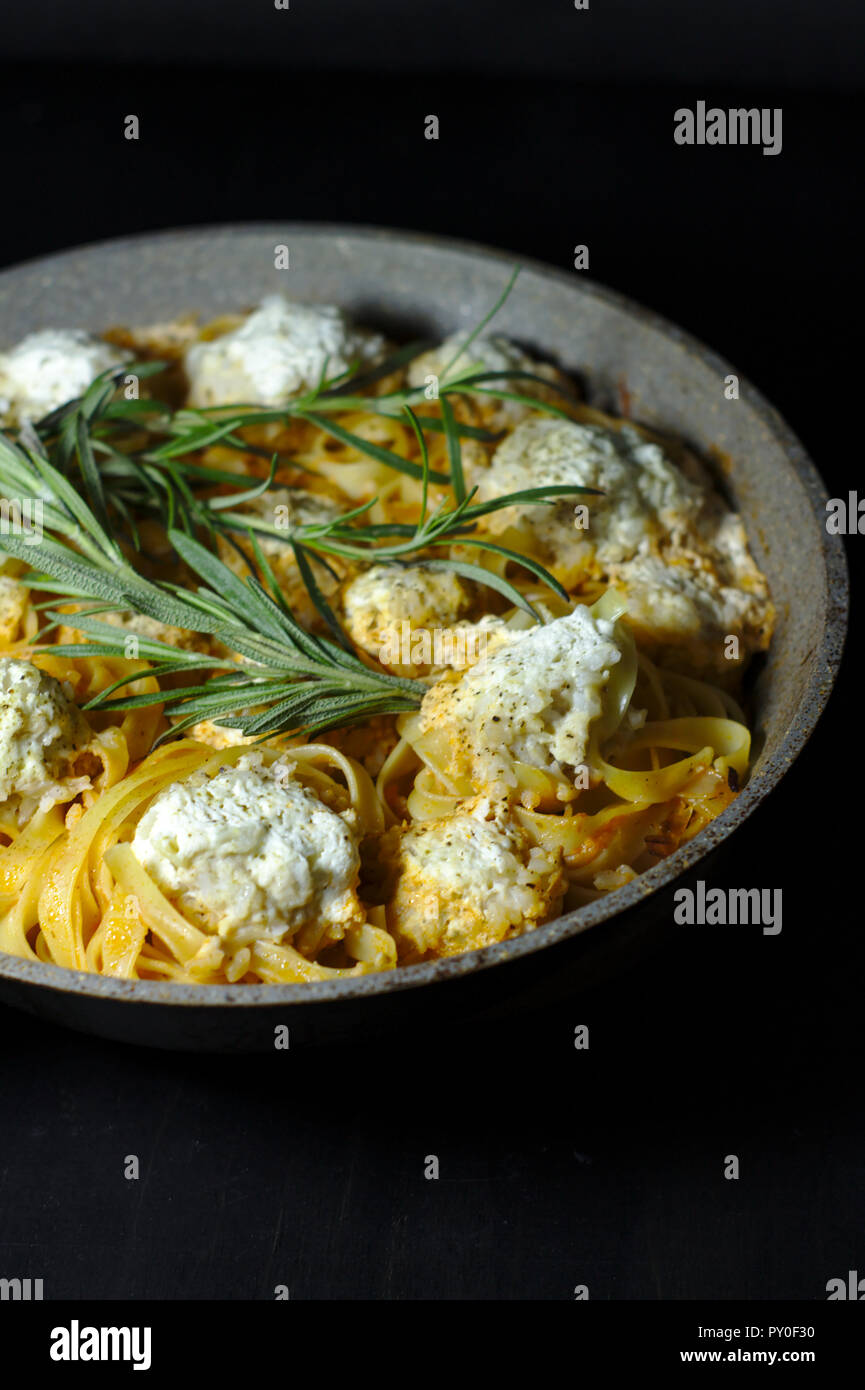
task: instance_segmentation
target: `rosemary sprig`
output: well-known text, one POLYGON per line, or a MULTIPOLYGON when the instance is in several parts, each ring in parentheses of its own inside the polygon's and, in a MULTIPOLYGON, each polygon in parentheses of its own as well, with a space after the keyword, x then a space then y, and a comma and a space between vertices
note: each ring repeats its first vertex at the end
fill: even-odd
POLYGON ((20 494, 43 500, 42 535, 32 526, 28 534, 4 536, 4 546, 14 557, 39 564, 40 570, 21 578, 46 592, 96 605, 76 614, 49 611, 52 626, 73 624, 96 641, 51 647, 55 653, 70 656, 126 656, 128 634, 98 619, 99 612, 133 610, 167 624, 210 636, 234 654, 221 657, 205 650, 183 651, 164 641, 136 635, 138 655, 151 663, 156 678, 181 671, 218 670, 220 674, 198 686, 112 699, 115 690, 140 678, 140 671, 120 679, 85 708, 122 709, 158 704, 180 717, 170 734, 208 717, 256 736, 291 731, 311 733, 417 707, 426 688, 423 684, 374 670, 338 642, 309 633, 297 622, 280 591, 269 595, 255 576, 241 578, 196 540, 177 530, 168 535, 180 558, 204 583, 194 591, 140 577, 73 487, 44 457, 0 437, 0 486, 18 485, 20 494))
MULTIPOLYGON (((134 370, 129 364, 102 374, 82 397, 43 422, 39 432, 60 471, 67 474, 76 463, 92 508, 104 532, 110 531, 109 509, 116 509, 134 544, 140 545, 136 519, 147 512, 190 535, 226 536, 245 559, 234 538, 252 533, 293 545, 321 562, 334 555, 361 564, 400 562, 425 551, 458 543, 500 556, 525 569, 562 597, 565 592, 549 572, 535 561, 475 534, 478 521, 491 512, 508 506, 548 504, 560 496, 592 491, 577 486, 528 489, 479 505, 467 494, 462 468, 460 430, 447 394, 441 396, 442 427, 446 435, 450 471, 448 476, 431 469, 425 436, 431 417, 417 415, 408 401, 413 392, 402 393, 402 417, 410 421, 422 455, 419 465, 365 440, 367 454, 421 479, 425 513, 416 524, 392 523, 373 526, 358 523, 361 515, 375 504, 376 498, 328 522, 286 528, 253 511, 235 510, 265 494, 274 484, 278 456, 272 455, 268 476, 251 486, 249 476, 229 470, 205 467, 182 456, 176 435, 190 411, 171 412, 157 402, 121 401, 113 397, 113 385, 120 373, 134 370), (151 416, 154 428, 170 438, 162 445, 125 453, 122 444, 146 429, 151 416), (447 496, 430 519, 425 516, 429 484, 444 480, 453 482, 453 505, 447 496), (200 489, 218 483, 233 490, 223 496, 204 495, 200 489)), ((460 572, 497 591, 530 613, 534 611, 517 588, 481 566, 467 568, 463 561, 460 572)), ((335 421, 298 408, 297 414, 343 442, 354 443, 357 438, 335 421)), ((529 375, 517 372, 479 374, 474 367, 454 378, 453 390, 487 379, 529 375)), ((220 437, 223 426, 208 425, 203 431, 196 425, 192 435, 180 436, 200 449, 220 437)), ((321 384, 305 400, 321 397, 328 387, 323 373, 321 384)), ((311 572, 305 565, 302 575, 308 584, 311 572)), ((442 568, 458 561, 438 561, 442 568)), ((143 365, 151 371, 160 363, 143 365)))
POLYGON ((156 694, 114 697, 137 674, 118 681, 90 704, 107 709, 161 703, 177 719, 172 734, 206 717, 261 737, 278 732, 311 732, 417 707, 426 686, 374 670, 355 654, 316 581, 311 559, 326 566, 329 555, 360 563, 405 564, 412 555, 486 585, 539 618, 517 586, 485 566, 436 552, 453 545, 485 552, 520 566, 565 598, 565 590, 537 561, 498 544, 476 528, 483 516, 514 505, 551 505, 561 496, 594 491, 580 487, 555 486, 526 489, 482 503, 466 487, 461 454, 462 438, 496 439, 490 431, 458 422, 450 398, 471 392, 509 399, 568 418, 564 409, 510 389, 520 379, 552 384, 528 371, 484 372, 475 363, 454 374, 450 370, 505 301, 517 277, 517 268, 496 305, 463 343, 439 382, 439 417, 415 411, 426 400, 423 387, 372 396, 356 392, 402 365, 426 345, 402 349, 363 377, 355 369, 328 380, 326 362, 315 388, 275 410, 243 405, 176 412, 157 400, 121 400, 117 390, 121 377, 157 373, 162 363, 131 363, 102 374, 81 397, 20 433, 18 445, 0 436, 0 490, 42 501, 44 534, 6 535, 6 550, 39 568, 23 579, 48 593, 90 605, 72 616, 50 609, 51 627, 71 621, 94 641, 52 648, 66 655, 126 655, 128 634, 100 620, 107 612, 129 610, 213 639, 232 655, 215 655, 206 641, 191 651, 136 634, 139 653, 157 677, 184 672, 218 672, 198 685, 156 694), (422 501, 418 522, 369 525, 361 520, 376 498, 329 522, 280 528, 244 507, 274 486, 279 457, 250 442, 242 432, 253 425, 304 420, 378 462, 421 481, 422 501), (140 546, 136 523, 144 514, 161 518, 176 555, 202 583, 194 590, 139 575, 117 539, 124 531, 140 546), (331 635, 323 637, 306 632, 291 613, 259 541, 267 534, 290 543, 308 593, 331 635), (410 422, 420 451, 420 463, 360 437, 332 416, 355 408, 410 422), (241 453, 270 457, 269 474, 251 485, 247 473, 202 465, 199 451, 218 443, 241 453), (247 535, 259 573, 240 577, 212 552, 218 534, 236 544, 238 532, 247 535), (449 473, 431 469, 426 433, 445 433, 449 473), (430 485, 451 484, 451 492, 429 511, 430 485), (225 495, 209 495, 214 485, 229 489, 225 495))
MULTIPOLYGON (((450 568, 483 586, 493 589, 538 620, 537 611, 514 584, 491 570, 454 558, 430 558, 428 552, 456 544, 496 555, 530 572, 560 597, 568 598, 563 586, 539 562, 519 552, 500 545, 476 531, 477 521, 493 512, 518 505, 550 505, 563 496, 586 493, 596 494, 596 490, 568 485, 551 485, 517 491, 482 503, 474 502, 477 489, 466 495, 462 469, 459 438, 454 431, 449 431, 449 452, 458 486, 454 490, 454 502, 443 498, 433 513, 428 514, 428 496, 431 473, 422 420, 408 406, 404 407, 418 441, 422 459, 423 487, 420 514, 416 523, 385 523, 364 526, 356 524, 358 517, 374 504, 374 500, 330 521, 296 527, 291 533, 262 518, 251 519, 243 513, 223 512, 220 524, 285 540, 288 534, 298 560, 308 550, 322 560, 334 555, 361 564, 404 563, 421 553, 425 563, 439 569, 450 568)), ((303 577, 312 594, 313 578, 304 570, 303 577)), ((453 423, 451 414, 445 416, 446 424, 453 423)), ((322 614, 331 626, 329 614, 322 614)))

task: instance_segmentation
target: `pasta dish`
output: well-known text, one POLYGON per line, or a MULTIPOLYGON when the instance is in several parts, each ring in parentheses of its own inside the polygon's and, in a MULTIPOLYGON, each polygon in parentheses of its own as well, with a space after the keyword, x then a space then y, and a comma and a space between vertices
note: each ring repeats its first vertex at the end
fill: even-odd
POLYGON ((742 681, 751 659, 768 648, 774 619, 768 585, 708 464, 688 447, 629 418, 626 392, 616 415, 591 406, 566 372, 491 330, 492 317, 514 288, 516 272, 485 320, 438 343, 393 344, 332 306, 295 303, 275 294, 251 310, 201 324, 196 316, 104 331, 40 330, 0 354, 0 950, 79 971, 190 983, 311 982, 397 968, 502 942, 616 890, 694 837, 734 799, 749 773, 750 738, 742 681))

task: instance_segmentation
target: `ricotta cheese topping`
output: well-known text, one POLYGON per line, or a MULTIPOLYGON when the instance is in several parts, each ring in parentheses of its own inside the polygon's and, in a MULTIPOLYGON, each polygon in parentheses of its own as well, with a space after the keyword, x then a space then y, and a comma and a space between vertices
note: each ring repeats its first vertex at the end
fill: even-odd
POLYGON ((666 564, 657 557, 642 557, 610 569, 611 583, 622 595, 627 606, 627 620, 639 642, 649 650, 681 648, 680 659, 694 671, 712 667, 720 671, 743 662, 749 652, 762 646, 765 606, 761 598, 742 589, 721 584, 713 573, 679 564, 666 564), (729 635, 738 638, 738 654, 732 656, 724 641, 729 635))
POLYGON ((17 798, 23 814, 31 815, 37 804, 43 810, 61 799, 70 799, 90 783, 88 777, 81 778, 79 787, 68 782, 71 760, 91 739, 91 730, 82 713, 66 694, 60 682, 27 661, 0 656, 0 803, 17 798))
MULTIPOLYGON (((472 586, 452 570, 439 570, 423 563, 404 567, 392 565, 374 565, 349 582, 342 594, 342 608, 346 629, 356 644, 387 665, 411 664, 410 650, 404 663, 389 658, 388 653, 398 652, 406 637, 409 641, 416 632, 423 631, 430 639, 430 653, 435 630, 452 627, 470 608, 474 596, 472 586)), ((414 663, 429 666, 430 661, 414 663)))
POLYGON ((549 485, 571 485, 594 489, 603 495, 574 494, 551 504, 504 509, 488 517, 488 529, 498 532, 515 523, 527 528, 544 554, 555 560, 559 556, 578 573, 624 561, 646 552, 662 537, 670 538, 693 529, 702 504, 702 492, 669 460, 659 446, 645 441, 636 431, 626 427, 620 431, 548 417, 533 416, 520 424, 495 452, 490 468, 478 477, 480 500, 489 500, 520 489, 549 485), (588 509, 588 527, 581 526, 577 507, 588 509))
POLYGON ((761 623, 769 627, 774 617, 767 580, 750 553, 746 532, 740 515, 727 509, 719 497, 714 495, 709 497, 700 525, 699 553, 704 565, 707 556, 721 584, 746 591, 761 611, 761 623))
POLYGON ((430 951, 443 956, 501 941, 513 930, 530 929, 558 912, 564 890, 560 853, 534 847, 525 831, 508 815, 507 808, 480 797, 448 817, 386 832, 380 852, 396 883, 387 911, 388 923, 403 957, 420 958, 430 951))
POLYGON ((190 386, 189 404, 200 406, 246 403, 275 407, 318 385, 326 366, 328 379, 342 374, 357 360, 368 365, 384 356, 385 342, 381 336, 352 326, 341 309, 331 306, 293 303, 280 294, 267 297, 237 328, 213 340, 197 342, 185 352, 185 367, 190 386))
POLYGON ((363 923, 364 914, 355 893, 360 861, 351 813, 337 814, 294 777, 292 761, 280 759, 267 766, 260 753, 250 753, 210 777, 202 772, 166 788, 155 798, 138 825, 130 848, 160 889, 191 920, 233 948, 251 944, 257 937, 286 942, 305 926, 316 926, 332 940, 341 939, 346 929, 363 923))
POLYGON ((420 712, 421 732, 438 730, 448 736, 455 770, 470 777, 477 787, 487 787, 499 781, 514 786, 513 760, 554 773, 585 764, 591 722, 603 713, 603 696, 612 668, 623 655, 614 637, 614 623, 595 617, 581 605, 570 614, 540 627, 518 632, 460 678, 442 677, 424 697, 420 712))
POLYGON ((6 353, 0 353, 0 420, 7 425, 19 425, 26 420, 38 420, 55 409, 82 395, 100 373, 131 359, 128 353, 81 330, 46 329, 29 335, 6 353))
MULTIPOLYGON (((436 377, 441 385, 471 367, 484 372, 523 371, 544 376, 553 382, 559 375, 555 369, 532 358, 510 340, 500 335, 480 335, 469 343, 467 352, 461 350, 468 334, 457 332, 411 362, 408 369, 408 383, 414 387, 425 387, 430 376, 436 377)), ((517 423, 530 412, 531 407, 515 402, 471 393, 486 404, 491 416, 491 423, 498 426, 517 423)), ((536 396, 543 394, 544 388, 532 381, 516 379, 512 381, 490 382, 490 386, 497 385, 521 395, 536 396)))

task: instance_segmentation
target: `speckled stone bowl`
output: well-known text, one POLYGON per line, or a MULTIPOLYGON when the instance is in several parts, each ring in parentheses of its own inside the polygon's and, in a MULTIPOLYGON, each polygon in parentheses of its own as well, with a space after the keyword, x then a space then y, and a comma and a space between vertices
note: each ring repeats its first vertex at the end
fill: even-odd
MULTIPOLYGON (((635 418, 681 435, 705 452, 714 446, 731 460, 725 483, 742 512, 756 558, 768 576, 779 615, 773 646, 755 689, 757 759, 749 783, 732 806, 691 843, 615 894, 513 941, 441 962, 350 980, 308 986, 196 987, 106 979, 0 955, 0 1000, 54 1021, 111 1038, 162 1047, 222 1051, 271 1049, 276 1025, 288 1025, 292 1046, 370 1035, 424 1011, 432 1018, 479 1007, 498 1007, 514 995, 542 990, 551 979, 580 983, 628 951, 652 917, 672 917, 672 882, 725 841, 777 784, 815 727, 838 669, 846 623, 847 579, 841 540, 825 534, 824 486, 800 444, 769 404, 741 376, 739 400, 726 400, 723 381, 734 369, 673 325, 575 274, 525 262, 517 287, 494 326, 580 374, 594 403, 614 406, 617 382, 626 379, 635 418)), ((38 327, 84 326, 98 331, 111 324, 156 321, 192 308, 206 315, 251 306, 269 292, 342 305, 360 322, 386 328, 393 336, 442 335, 476 322, 498 298, 516 258, 506 253, 420 235, 336 226, 262 224, 181 231, 99 244, 17 267, 0 274, 0 340, 5 346, 38 327), (277 246, 288 247, 290 269, 274 268, 277 246)))

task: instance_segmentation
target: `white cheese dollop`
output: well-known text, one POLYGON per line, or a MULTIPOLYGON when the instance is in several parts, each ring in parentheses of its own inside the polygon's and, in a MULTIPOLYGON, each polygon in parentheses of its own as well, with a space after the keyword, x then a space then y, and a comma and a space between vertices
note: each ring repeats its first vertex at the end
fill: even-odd
POLYGON ((131 850, 164 894, 196 924, 237 948, 263 938, 281 942, 290 940, 302 928, 316 925, 332 940, 340 940, 347 928, 363 923, 364 915, 355 893, 359 870, 359 853, 351 813, 337 814, 294 778, 290 759, 266 765, 260 753, 250 753, 210 777, 202 772, 166 788, 153 801, 136 828, 131 850))
POLYGON ((386 832, 380 846, 381 858, 395 881, 387 909, 387 920, 403 958, 417 959, 428 954, 447 955, 491 944, 545 921, 559 909, 564 889, 560 851, 546 851, 534 846, 526 832, 510 817, 505 807, 481 798, 462 805, 458 812, 444 818, 386 832))
MULTIPOLYGON (((431 656, 436 632, 451 628, 468 611, 473 599, 473 587, 452 570, 439 570, 427 564, 420 563, 408 566, 376 564, 349 581, 342 594, 342 610, 346 629, 356 644, 387 666, 412 664, 392 659, 389 654, 409 642, 415 633, 426 634, 431 656)), ((413 664, 429 665, 431 661, 413 664)))
POLYGON ((352 326, 341 309, 328 305, 308 305, 291 302, 279 294, 267 298, 237 328, 210 341, 196 342, 185 354, 185 367, 190 386, 188 402, 196 406, 248 403, 275 407, 318 385, 325 366, 329 379, 344 373, 357 359, 366 366, 383 357, 385 342, 381 336, 352 326))
POLYGON ((544 554, 579 572, 624 561, 646 551, 662 537, 693 529, 702 501, 701 489, 687 479, 656 444, 647 442, 633 429, 614 430, 537 415, 521 423, 496 450, 490 468, 478 476, 480 500, 489 500, 522 489, 550 485, 571 485, 599 490, 603 495, 576 494, 547 504, 504 509, 489 516, 487 526, 495 532, 517 523, 527 529, 544 554), (588 510, 588 527, 579 525, 578 505, 588 510))
POLYGON ((739 514, 728 510, 719 497, 713 495, 708 502, 700 524, 700 549, 702 557, 707 557, 720 583, 725 586, 742 590, 749 596, 755 611, 760 610, 760 623, 770 631, 774 618, 774 610, 771 603, 768 581, 751 554, 743 522, 739 514))
POLYGON ((674 659, 679 648, 679 662, 694 671, 711 668, 721 672, 742 663, 750 652, 765 646, 766 605, 762 598, 743 589, 721 584, 712 571, 667 563, 651 555, 610 567, 611 586, 621 593, 627 606, 626 618, 639 643, 649 651, 663 650, 665 657, 674 659), (731 635, 739 640, 733 647, 725 641, 731 635))
POLYGON ((91 730, 82 713, 67 695, 61 683, 27 661, 0 656, 0 803, 16 798, 23 814, 31 813, 39 806, 44 809, 60 799, 70 799, 90 781, 87 777, 80 779, 81 787, 72 786, 68 779, 71 763, 77 753, 91 740, 91 730))
POLYGON ((582 605, 570 614, 542 626, 514 633, 511 639, 488 655, 459 679, 443 676, 424 697, 420 712, 420 732, 439 731, 449 738, 454 770, 468 776, 478 788, 501 782, 514 786, 513 760, 555 773, 585 764, 591 722, 603 713, 603 696, 612 668, 623 656, 615 638, 613 622, 596 618, 582 605))
POLYGON ((130 360, 130 354, 81 330, 46 329, 29 335, 7 352, 0 354, 0 419, 6 425, 19 425, 26 420, 38 420, 57 408, 82 395, 100 373, 130 360))
MULTIPOLYGON (((469 335, 457 332, 411 362, 408 369, 408 385, 418 388, 427 386, 430 376, 438 379, 439 388, 448 381, 471 367, 485 373, 521 371, 543 376, 551 381, 565 381, 557 370, 532 358, 510 340, 500 335, 480 335, 469 343, 467 351, 462 349, 469 335)), ((531 412, 531 407, 517 402, 474 394, 475 399, 483 402, 490 416, 489 423, 495 428, 515 424, 531 412)), ((504 389, 525 396, 553 395, 536 382, 516 378, 512 380, 491 381, 482 385, 504 389)))

